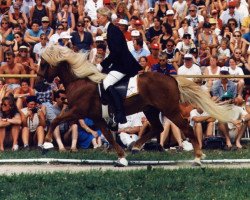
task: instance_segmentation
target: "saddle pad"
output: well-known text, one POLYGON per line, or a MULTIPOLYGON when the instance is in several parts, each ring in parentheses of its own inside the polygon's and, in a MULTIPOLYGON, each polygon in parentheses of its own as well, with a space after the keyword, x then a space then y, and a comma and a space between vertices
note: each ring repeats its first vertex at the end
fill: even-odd
POLYGON ((128 85, 127 94, 126 96, 127 98, 134 95, 138 93, 138 89, 137 82, 138 75, 134 75, 136 76, 130 78, 128 85))

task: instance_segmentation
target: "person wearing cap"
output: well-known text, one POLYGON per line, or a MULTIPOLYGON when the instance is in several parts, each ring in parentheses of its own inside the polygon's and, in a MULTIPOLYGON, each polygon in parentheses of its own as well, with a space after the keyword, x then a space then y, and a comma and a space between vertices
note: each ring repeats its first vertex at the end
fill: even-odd
POLYGON ((104 7, 97 10, 97 20, 99 24, 103 26, 107 33, 107 42, 108 48, 110 52, 108 56, 101 63, 101 67, 103 68, 103 72, 106 72, 107 74, 106 78, 103 80, 103 84, 104 88, 111 98, 108 104, 112 104, 115 108, 115 122, 120 124, 126 123, 126 119, 122 102, 122 99, 114 88, 113 85, 119 81, 126 76, 131 77, 137 74, 141 70, 141 66, 139 64, 133 56, 128 49, 127 43, 123 34, 118 27, 111 23, 110 22, 111 12, 108 8, 104 7))
POLYGON ((34 44, 35 44, 40 41, 40 36, 43 32, 40 28, 38 20, 35 20, 31 22, 31 29, 27 29, 27 31, 25 33, 24 37, 24 41, 34 46, 34 44))
POLYGON ((229 1, 228 4, 228 9, 226 10, 221 13, 220 18, 222 21, 223 25, 227 24, 228 20, 232 18, 234 18, 236 20, 238 24, 238 28, 240 28, 241 20, 242 22, 243 17, 236 9, 235 11, 236 3, 233 1, 229 1))
POLYGON ((46 34, 48 38, 50 38, 54 32, 54 30, 50 27, 49 23, 50 25, 49 18, 46 16, 45 15, 42 19, 42 24, 40 28, 40 30, 41 30, 46 34))
POLYGON ((72 46, 71 40, 72 36, 67 32, 62 32, 60 35, 60 39, 58 40, 60 45, 63 46, 67 47, 71 49, 73 49, 73 44, 72 46))
POLYGON ((20 113, 22 121, 22 141, 24 145, 24 150, 29 150, 29 147, 31 143, 30 138, 32 138, 32 141, 36 141, 38 149, 42 149, 43 144, 45 135, 44 134, 44 129, 46 125, 46 121, 45 116, 41 109, 38 108, 37 100, 36 96, 27 96, 26 99, 27 105, 28 106, 21 109, 20 113))
MULTIPOLYGON (((134 45, 133 45, 135 40, 140 38, 143 39, 143 37, 140 32, 141 31, 136 30, 132 30, 131 33, 131 40, 129 41, 127 41, 127 45, 130 52, 132 52, 134 49, 134 45)), ((143 48, 149 50, 146 42, 143 40, 143 48)))
POLYGON ((220 33, 222 27, 222 23, 221 21, 221 26, 219 25, 219 21, 217 21, 221 19, 216 19, 212 17, 213 18, 209 18, 209 22, 211 25, 211 33, 216 35, 216 37, 218 37, 220 33))
MULTIPOLYGON (((22 46, 19 48, 19 52, 18 54, 15 58, 15 63, 19 63, 22 64, 27 75, 28 74, 35 74, 35 73, 37 70, 37 64, 35 64, 33 58, 29 56, 29 48, 26 46, 22 46)), ((30 78, 30 82, 32 89, 34 86, 35 78, 30 78)))
POLYGON ((176 49, 178 49, 182 57, 187 53, 191 50, 189 49, 195 48, 196 48, 196 47, 192 39, 191 40, 191 35, 189 33, 185 33, 183 36, 182 41, 178 42, 176 46, 176 49))
POLYGON ((13 8, 14 12, 11 12, 10 9, 8 13, 9 19, 9 21, 14 24, 17 24, 17 20, 20 18, 21 18, 26 22, 24 23, 28 24, 28 19, 25 12, 23 12, 20 10, 21 6, 16 2, 13 4, 13 8))
POLYGON ((72 44, 75 51, 85 52, 89 52, 91 50, 94 40, 93 42, 93 38, 92 34, 86 31, 84 31, 85 22, 81 21, 78 21, 77 24, 77 31, 71 33, 72 38, 71 39, 72 44))
POLYGON ((175 12, 172 10, 167 10, 166 13, 166 19, 164 23, 168 23, 171 27, 173 32, 173 34, 176 38, 177 34, 177 31, 179 28, 180 27, 179 20, 175 18, 175 12))
MULTIPOLYGON (((97 64, 96 61, 97 57, 100 62, 100 60, 101 56, 102 58, 103 59, 108 56, 109 52, 107 48, 107 45, 105 41, 103 36, 96 36, 94 45, 93 46, 93 47, 90 52, 89 57, 89 61, 92 63, 97 64), (98 53, 98 48, 96 48, 100 45, 101 45, 101 49, 105 52, 104 55, 97 55, 101 52, 98 53)), ((100 63, 99 61, 98 63, 100 63)))
POLYGON ((160 49, 160 45, 157 43, 151 43, 150 48, 151 54, 147 56, 148 64, 148 65, 151 71, 152 66, 156 64, 158 64, 159 60, 158 56, 159 58, 160 49))
POLYGON ((49 12, 49 8, 44 5, 43 4, 43 0, 35 0, 35 2, 36 4, 30 8, 30 12, 29 17, 30 15, 30 20, 31 22, 35 20, 39 21, 38 22, 38 25, 41 26, 42 18, 46 16, 49 16, 50 21, 52 21, 51 13, 49 12))
MULTIPOLYGON (((199 66, 193 63, 193 56, 190 54, 188 53, 184 55, 184 65, 181 66, 178 70, 178 75, 202 75, 201 72, 201 70, 199 66)), ((191 78, 187 78, 190 80, 194 81, 197 79, 191 78)))
POLYGON ((131 32, 128 31, 128 21, 124 19, 119 19, 118 23, 117 24, 119 28, 122 32, 127 41, 131 41, 132 40, 131 36, 131 32))

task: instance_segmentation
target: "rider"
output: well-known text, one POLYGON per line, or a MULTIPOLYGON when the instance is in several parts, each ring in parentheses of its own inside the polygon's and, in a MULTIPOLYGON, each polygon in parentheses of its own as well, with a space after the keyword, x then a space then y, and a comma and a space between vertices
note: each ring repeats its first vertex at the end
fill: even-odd
POLYGON ((110 97, 110 103, 114 106, 115 110, 115 122, 123 124, 127 122, 123 106, 122 99, 114 88, 113 85, 123 78, 123 77, 127 76, 131 77, 135 75, 141 70, 141 66, 139 64, 132 55, 128 49, 126 40, 123 34, 117 26, 110 22, 112 12, 106 7, 102 7, 97 10, 97 20, 99 24, 104 27, 104 30, 107 34, 107 42, 108 48, 110 52, 109 56, 107 57, 100 63, 102 68, 103 72, 108 73, 106 77, 103 81, 104 88, 110 97))

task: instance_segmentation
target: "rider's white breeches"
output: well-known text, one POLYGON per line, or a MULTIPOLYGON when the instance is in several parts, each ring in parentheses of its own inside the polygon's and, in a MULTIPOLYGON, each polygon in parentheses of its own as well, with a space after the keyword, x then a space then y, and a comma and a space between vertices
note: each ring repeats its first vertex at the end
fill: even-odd
POLYGON ((105 90, 110 86, 113 85, 122 79, 122 78, 126 75, 122 73, 117 71, 110 71, 106 77, 103 81, 103 85, 105 90))

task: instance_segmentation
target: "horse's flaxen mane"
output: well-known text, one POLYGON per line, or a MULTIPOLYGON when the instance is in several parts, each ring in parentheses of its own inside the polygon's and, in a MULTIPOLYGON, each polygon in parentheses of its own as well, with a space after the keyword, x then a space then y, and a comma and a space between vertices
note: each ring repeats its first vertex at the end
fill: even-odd
POLYGON ((67 61, 70 65, 73 73, 78 77, 80 78, 84 78, 88 77, 91 80, 97 83, 100 83, 106 76, 106 75, 98 71, 98 70, 95 65, 89 62, 87 58, 88 55, 84 53, 76 53, 72 50, 67 47, 65 47, 55 44, 51 45, 48 45, 42 54, 42 58, 47 61, 50 65, 54 67, 58 67, 58 64, 63 61, 67 61))

